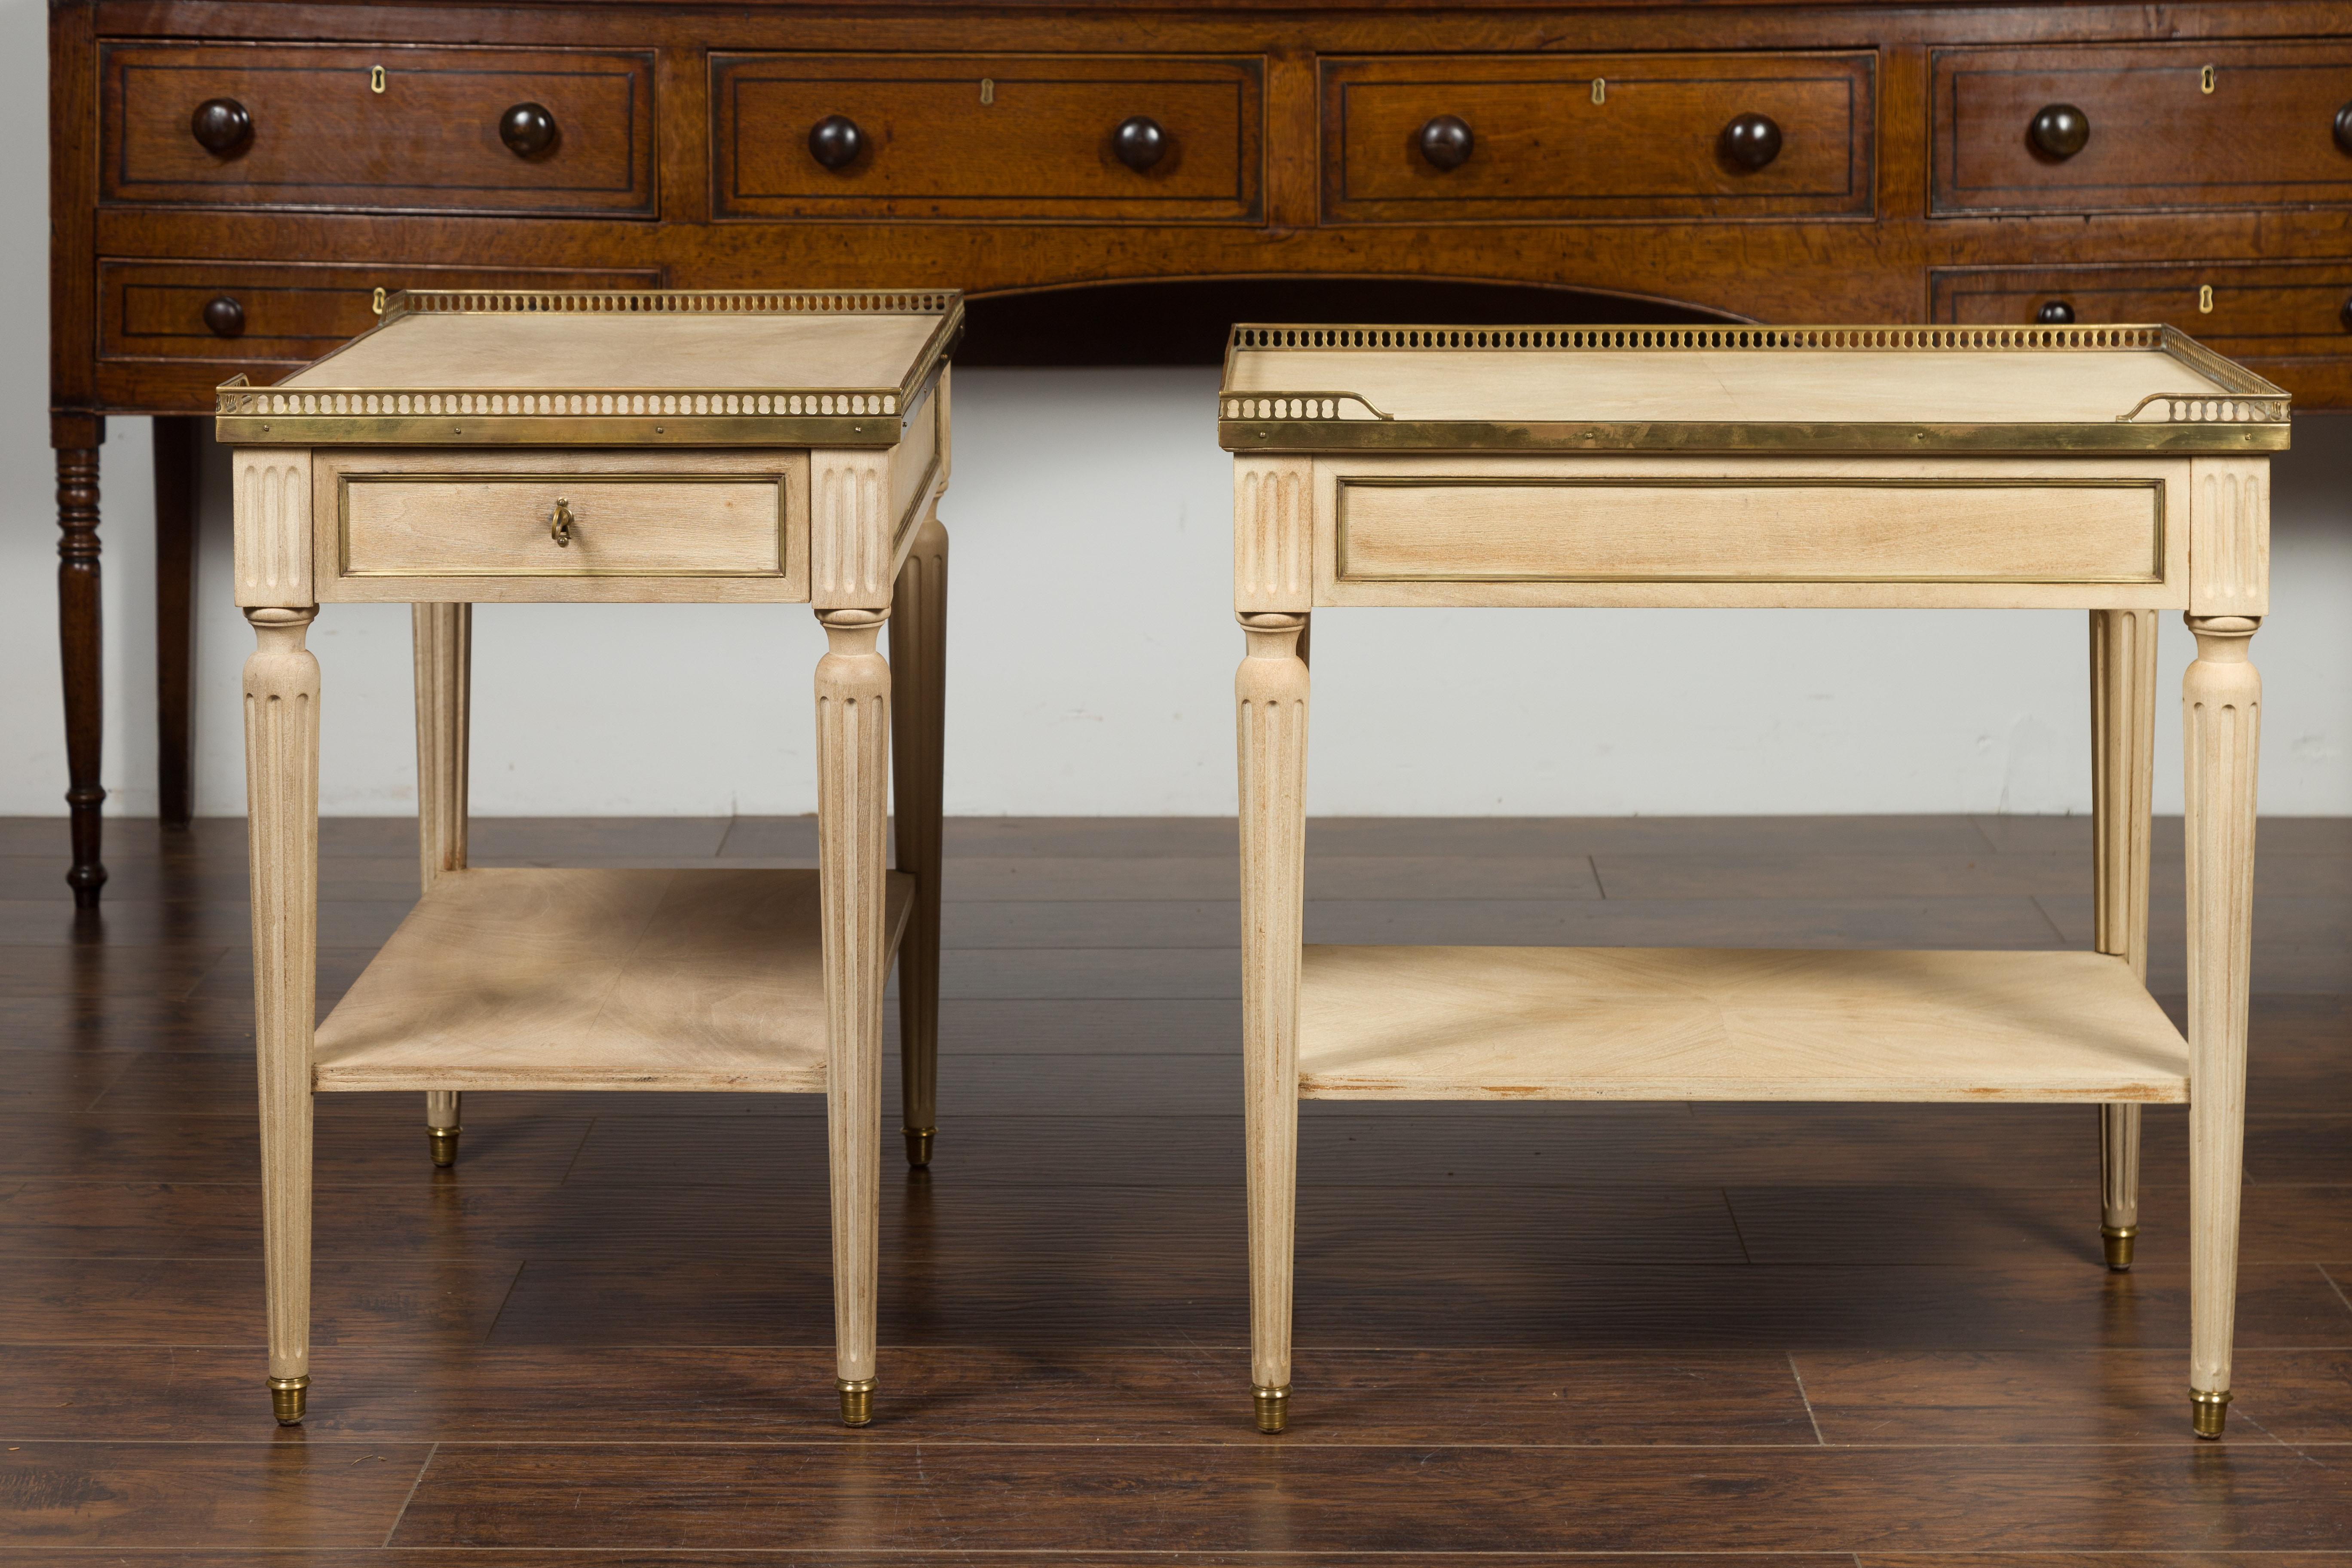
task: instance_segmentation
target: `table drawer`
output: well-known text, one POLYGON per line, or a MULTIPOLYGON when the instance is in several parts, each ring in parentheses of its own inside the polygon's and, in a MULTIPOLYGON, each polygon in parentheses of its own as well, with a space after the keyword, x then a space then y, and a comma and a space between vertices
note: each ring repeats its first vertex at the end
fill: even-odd
POLYGON ((652 52, 361 46, 109 43, 101 47, 101 204, 600 215, 654 215, 652 52), (539 121, 508 127, 509 111, 537 106, 539 121))
POLYGON ((1262 209, 1263 62, 1254 58, 1139 58, 1097 56, 718 55, 711 59, 716 212, 722 217, 1257 222, 1262 209), (1139 169, 1120 161, 1114 132, 1136 116, 1150 119, 1161 132, 1157 160, 1139 169), (855 126, 855 142, 836 138, 834 148, 855 153, 835 168, 820 162, 811 138, 819 122, 838 120, 855 126))
POLYGON ((2186 593, 2185 505, 2186 462, 2076 460, 2023 468, 2000 458, 1818 464, 1799 471, 1767 458, 1614 466, 1491 458, 1473 469, 1430 458, 1318 466, 1318 604, 2095 604, 2161 605, 2186 593))
POLYGON ((2352 349, 2352 261, 2336 259, 2306 262, 2223 262, 2173 265, 1942 269, 1930 274, 1931 314, 1939 323, 1973 324, 2030 324, 2063 309, 2078 323, 2167 321, 2233 359, 2344 353, 2352 349))
MULTIPOLYGON (((1326 58, 1321 63, 1324 221, 1335 223, 1446 223, 1599 217, 1741 217, 1867 214, 1873 206, 1874 55, 1859 52, 1326 58), (1769 120, 1777 151, 1753 166, 1736 156, 1733 124, 1769 120), (1460 132, 1449 121, 1468 129, 1467 156, 1457 160, 1460 132)), ((1751 159, 1768 150, 1751 135, 1751 159)))
POLYGON ((1937 212, 2156 210, 2275 205, 2339 205, 2352 200, 2352 131, 2336 118, 2352 96, 2352 40, 2326 40, 1942 49, 1932 58, 1934 165, 1932 204, 1937 212), (2064 106, 2076 110, 2087 136, 2074 152, 2055 121, 2036 122, 2045 110, 2064 106))
POLYGON ((369 264, 114 260, 99 262, 100 323, 99 353, 101 360, 204 361, 239 366, 277 363, 306 363, 331 352, 377 322, 376 294, 408 289, 519 290, 611 290, 659 287, 658 270, 589 269, 556 270, 369 264))
POLYGON ((807 467, 804 454, 766 452, 678 454, 353 451, 320 453, 313 477, 320 600, 744 598, 799 601, 807 599, 807 467), (646 579, 675 579, 690 586, 677 594, 648 593, 646 579))

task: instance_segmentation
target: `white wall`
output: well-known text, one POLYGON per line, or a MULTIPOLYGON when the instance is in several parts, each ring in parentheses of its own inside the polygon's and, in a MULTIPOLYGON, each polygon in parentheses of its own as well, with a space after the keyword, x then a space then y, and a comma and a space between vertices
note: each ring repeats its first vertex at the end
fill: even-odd
MULTIPOLYGON (((1319 813, 2081 812, 2088 805, 2084 617, 2077 613, 1328 612, 1318 616, 1311 808, 1319 813)), ((1229 610, 1229 460, 1213 444, 1213 371, 982 371, 957 375, 956 482, 943 509, 952 537, 948 809, 969 814, 1223 814, 1234 809, 1231 674, 1242 645, 1229 610)), ((792 813, 812 809, 810 676, 822 645, 806 610, 773 606, 483 606, 477 611, 474 808, 484 815, 792 813)), ((0 325, 0 814, 60 814, 65 779, 56 638, 53 477, 46 440, 44 163, 20 158, 0 178, 17 222, 0 231, 0 280, 20 305, 0 325)), ((2273 617, 2252 647, 2268 681, 2262 793, 2270 812, 2352 814, 2352 419, 2304 419, 2276 476, 2273 617)), ((104 451, 106 785, 120 814, 155 810, 151 476, 145 420, 119 419, 104 451)), ((408 811, 414 800, 407 611, 398 606, 329 606, 313 629, 324 679, 323 810, 347 814, 408 811)), ((214 452, 201 568, 199 811, 243 809, 236 673, 251 638, 230 603, 225 468, 214 452)), ((0 0, 0 133, 22 147, 46 139, 43 9, 28 0, 0 0)), ((2162 700, 2158 808, 2178 810, 2177 705, 2162 700)), ((2175 620, 2167 629, 2165 689, 2176 690, 2189 640, 2175 620)))

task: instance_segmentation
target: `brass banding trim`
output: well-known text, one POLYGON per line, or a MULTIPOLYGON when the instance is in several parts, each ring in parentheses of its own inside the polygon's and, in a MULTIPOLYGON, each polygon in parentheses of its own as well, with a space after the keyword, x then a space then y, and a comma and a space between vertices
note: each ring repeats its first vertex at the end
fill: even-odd
POLYGON ((1987 424, 1697 422, 1543 422, 1391 420, 1219 420, 1220 447, 1234 452, 1444 451, 1664 451, 1713 454, 1809 452, 2040 454, 2114 452, 2233 453, 2280 451, 2289 447, 2288 424, 2123 422, 1987 424))

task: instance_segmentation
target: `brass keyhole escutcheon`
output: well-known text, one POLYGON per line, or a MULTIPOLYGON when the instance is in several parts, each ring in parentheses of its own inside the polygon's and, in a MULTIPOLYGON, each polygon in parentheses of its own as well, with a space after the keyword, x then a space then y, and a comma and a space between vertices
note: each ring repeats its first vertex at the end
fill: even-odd
POLYGON ((2210 313, 2214 307, 2214 290, 2210 284, 2200 285, 2199 295, 2199 309, 2200 313, 2210 313))
POLYGON ((369 82, 371 91, 376 94, 383 94, 386 89, 386 73, 383 66, 376 65, 371 68, 369 82))
POLYGON ((551 537, 559 547, 568 548, 572 541, 574 519, 564 498, 559 497, 555 502, 551 520, 551 537))
POLYGON ((1602 105, 1606 103, 1607 90, 1605 79, 1597 78, 1592 79, 1591 86, 1591 101, 1595 105, 1602 105))
POLYGON ((2207 64, 2200 70, 2200 92, 2206 95, 2210 95, 2215 92, 2218 83, 2218 67, 2212 64, 2207 64))
POLYGON ((372 300, 372 310, 373 314, 380 317, 385 312, 387 297, 386 290, 381 287, 377 287, 373 290, 372 300))
POLYGON ((984 106, 992 106, 994 100, 995 84, 992 79, 982 79, 980 85, 980 102, 984 106))

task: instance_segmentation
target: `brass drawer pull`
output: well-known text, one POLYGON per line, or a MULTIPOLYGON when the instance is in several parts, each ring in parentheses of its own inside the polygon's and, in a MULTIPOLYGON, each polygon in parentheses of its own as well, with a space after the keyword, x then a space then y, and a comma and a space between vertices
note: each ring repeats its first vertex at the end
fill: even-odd
POLYGON ((574 519, 564 498, 557 498, 551 520, 551 537, 559 547, 568 548, 572 542, 574 519))

